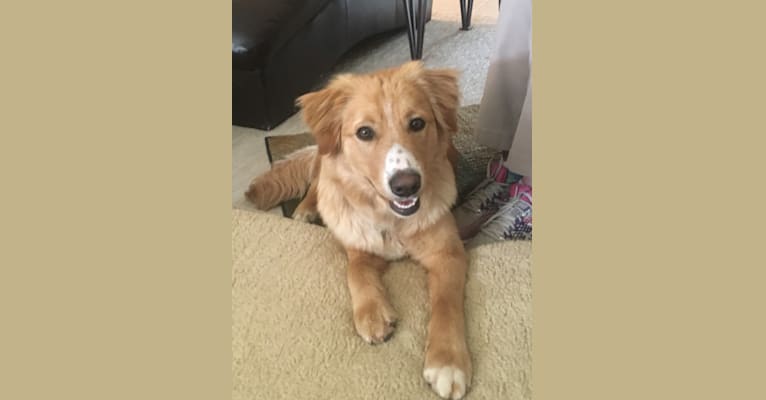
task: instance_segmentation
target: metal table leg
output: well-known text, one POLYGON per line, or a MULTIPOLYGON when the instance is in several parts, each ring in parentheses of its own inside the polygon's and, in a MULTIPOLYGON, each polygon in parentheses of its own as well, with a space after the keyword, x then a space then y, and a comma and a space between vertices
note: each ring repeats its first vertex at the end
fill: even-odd
POLYGON ((411 57, 412 60, 422 59, 424 31, 426 20, 426 7, 425 0, 417 0, 417 7, 415 7, 414 0, 402 0, 404 4, 406 12, 408 27, 408 35, 411 57))
POLYGON ((462 25, 461 30, 470 30, 472 12, 473 4, 473 0, 459 0, 460 4, 461 15, 461 19, 462 25))

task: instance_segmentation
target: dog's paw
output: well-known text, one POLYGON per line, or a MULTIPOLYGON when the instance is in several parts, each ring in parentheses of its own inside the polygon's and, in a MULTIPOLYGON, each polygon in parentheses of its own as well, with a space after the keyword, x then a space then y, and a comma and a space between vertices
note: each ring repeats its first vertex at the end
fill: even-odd
POLYGON ((308 223, 314 223, 320 221, 320 216, 318 212, 309 210, 303 210, 299 208, 296 208, 291 217, 295 220, 308 223))
POLYGON ((371 300, 359 307, 355 309, 353 316, 355 328, 360 337, 370 344, 378 344, 387 341, 393 335, 398 319, 393 309, 384 298, 376 300, 371 300))
POLYGON ((423 373, 425 379, 439 396, 445 399, 462 399, 471 385, 472 373, 472 367, 470 355, 464 342, 456 341, 441 341, 437 344, 432 342, 427 348, 423 373))
POLYGON ((251 182, 248 189, 245 193, 245 197, 259 210, 268 210, 274 207, 278 204, 278 200, 275 194, 279 189, 271 182, 257 178, 251 182))
POLYGON ((429 383, 431 387, 441 398, 457 400, 462 399, 466 392, 470 383, 470 378, 465 370, 453 365, 446 365, 444 366, 428 366, 424 369, 423 374, 424 378, 429 383))

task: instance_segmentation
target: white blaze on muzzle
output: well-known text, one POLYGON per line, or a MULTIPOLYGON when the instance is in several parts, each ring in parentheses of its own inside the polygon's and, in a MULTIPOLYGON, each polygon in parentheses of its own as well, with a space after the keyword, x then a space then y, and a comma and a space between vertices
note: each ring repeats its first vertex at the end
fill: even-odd
POLYGON ((421 168, 413 154, 397 143, 395 143, 386 154, 383 181, 383 186, 390 196, 395 196, 389 186, 389 182, 391 179, 397 172, 407 170, 412 170, 420 174, 422 180, 421 168))

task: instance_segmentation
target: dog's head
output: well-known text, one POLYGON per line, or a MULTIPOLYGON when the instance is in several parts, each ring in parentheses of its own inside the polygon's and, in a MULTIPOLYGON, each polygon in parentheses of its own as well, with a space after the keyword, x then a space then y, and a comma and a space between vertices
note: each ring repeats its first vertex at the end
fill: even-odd
POLYGON ((425 69, 420 62, 410 62, 400 67, 365 75, 339 75, 325 89, 302 96, 297 100, 303 111, 303 117, 315 137, 321 155, 343 158, 343 162, 357 175, 364 177, 389 204, 392 211, 398 216, 405 217, 416 213, 420 207, 420 195, 429 191, 429 185, 444 184, 443 179, 431 173, 435 168, 443 168, 451 142, 451 136, 457 129, 458 88, 456 71, 425 69))

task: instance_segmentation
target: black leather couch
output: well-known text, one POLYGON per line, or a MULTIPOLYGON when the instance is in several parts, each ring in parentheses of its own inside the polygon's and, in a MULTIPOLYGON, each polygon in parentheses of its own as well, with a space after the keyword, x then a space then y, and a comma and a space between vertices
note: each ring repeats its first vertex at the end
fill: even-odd
MULTIPOLYGON (((233 124, 267 130, 276 126, 296 111, 294 103, 297 97, 316 88, 326 80, 332 68, 344 53, 363 40, 377 34, 407 28, 407 19, 404 2, 400 0, 233 0, 233 20, 232 49, 233 57, 232 114, 233 124)), ((431 19, 431 0, 427 0, 426 18, 431 19)))

